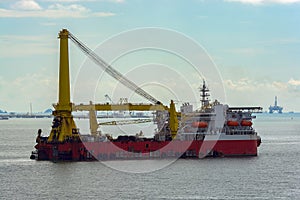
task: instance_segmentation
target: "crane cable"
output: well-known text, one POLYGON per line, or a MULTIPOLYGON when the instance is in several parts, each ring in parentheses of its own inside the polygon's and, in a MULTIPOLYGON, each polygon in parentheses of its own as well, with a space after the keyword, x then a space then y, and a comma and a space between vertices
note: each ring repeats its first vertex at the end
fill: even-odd
POLYGON ((145 91, 139 87, 133 82, 128 79, 110 65, 107 63, 93 51, 84 44, 79 40, 71 33, 69 31, 69 37, 73 43, 77 45, 83 52, 93 60, 95 64, 99 65, 102 68, 111 76, 133 91, 138 94, 155 104, 161 104, 161 102, 156 99, 145 91))

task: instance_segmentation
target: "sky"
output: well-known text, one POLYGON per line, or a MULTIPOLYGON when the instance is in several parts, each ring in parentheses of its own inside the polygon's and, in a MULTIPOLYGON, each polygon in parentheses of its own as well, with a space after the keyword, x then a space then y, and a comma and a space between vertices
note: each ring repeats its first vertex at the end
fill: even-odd
MULTIPOLYGON (((90 48, 95 49, 108 40, 127 31, 152 27, 178 33, 185 36, 195 42, 204 49, 216 68, 224 89, 224 98, 220 99, 231 106, 261 106, 266 110, 274 101, 274 97, 278 95, 278 104, 284 107, 284 111, 300 111, 300 0, 191 0, 187 1, 177 0, 155 0, 151 1, 141 0, 0 0, 0 109, 9 111, 22 112, 28 112, 32 102, 34 112, 44 111, 57 101, 59 50, 58 32, 63 28, 67 28, 90 48)), ((154 76, 146 66, 150 63, 155 63, 154 69, 160 80, 176 72, 183 73, 185 78, 189 75, 196 82, 188 82, 193 94, 197 93, 197 87, 202 81, 189 70, 180 70, 176 60, 183 65, 180 61, 162 53, 158 55, 154 52, 144 50, 135 54, 122 57, 119 62, 115 62, 115 67, 123 73, 128 74, 128 78, 154 76), (139 74, 131 73, 131 66, 136 69, 139 74), (161 62, 169 58, 173 61, 167 62, 161 62), (123 69, 121 65, 127 65, 123 69)), ((70 43, 70 61, 72 96, 72 101, 80 100, 75 95, 84 94, 84 87, 88 88, 89 79, 81 82, 83 87, 80 91, 74 89, 81 72, 82 65, 86 65, 87 60, 84 54, 74 45, 70 43)), ((171 98, 184 91, 184 84, 180 84, 180 78, 177 82, 165 80, 150 89, 144 79, 144 89, 164 99, 171 98), (165 82, 165 89, 160 91, 165 82)), ((99 102, 106 102, 104 94, 109 94, 116 103, 120 97, 127 97, 125 92, 121 95, 109 93, 116 84, 113 79, 104 78, 100 86, 104 90, 98 90, 93 100, 99 102)), ((208 86, 215 88, 212 78, 208 82, 208 86)), ((217 92, 212 91, 212 100, 218 96, 217 92)), ((151 34, 145 34, 143 38, 152 38, 151 34)), ((104 53, 110 51, 109 46, 104 53)))

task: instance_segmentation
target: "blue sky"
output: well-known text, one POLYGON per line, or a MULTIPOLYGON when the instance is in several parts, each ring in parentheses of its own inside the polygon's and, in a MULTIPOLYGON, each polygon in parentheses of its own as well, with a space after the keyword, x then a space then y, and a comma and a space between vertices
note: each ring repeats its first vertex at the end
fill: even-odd
MULTIPOLYGON (((286 111, 300 111, 300 0, 192 0, 188 1, 168 0, 141 1, 137 0, 32 0, 0 0, 0 23, 1 27, 0 38, 0 109, 11 111, 28 111, 30 102, 33 103, 33 111, 42 111, 48 108, 57 101, 58 45, 57 34, 61 28, 67 28, 91 48, 96 48, 100 43, 121 32, 133 29, 147 27, 157 27, 177 31, 191 38, 204 47, 217 66, 221 74, 226 95, 226 103, 233 106, 261 106, 266 108, 273 103, 275 94, 279 99, 279 104, 284 107, 286 111)), ((71 78, 74 82, 80 67, 86 57, 72 44, 70 48, 71 78)), ((104 94, 99 96, 99 101, 105 101, 104 94)))

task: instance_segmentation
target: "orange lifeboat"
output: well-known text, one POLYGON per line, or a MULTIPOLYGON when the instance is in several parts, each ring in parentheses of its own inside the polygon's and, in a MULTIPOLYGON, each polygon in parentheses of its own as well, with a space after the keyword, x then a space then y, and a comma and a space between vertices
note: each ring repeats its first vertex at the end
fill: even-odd
POLYGON ((205 128, 209 125, 207 124, 209 123, 201 121, 199 122, 194 122, 192 123, 192 127, 197 128, 205 128))
POLYGON ((227 125, 230 126, 239 126, 239 122, 237 121, 227 121, 227 125))
POLYGON ((242 120, 241 125, 244 126, 252 126, 252 122, 247 120, 242 120))

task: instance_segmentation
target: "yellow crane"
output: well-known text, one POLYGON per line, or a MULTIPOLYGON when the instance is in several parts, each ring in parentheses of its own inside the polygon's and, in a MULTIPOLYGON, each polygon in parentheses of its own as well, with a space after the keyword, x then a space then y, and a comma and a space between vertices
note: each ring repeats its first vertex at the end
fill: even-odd
MULTIPOLYGON (((75 139, 79 137, 79 132, 73 119, 72 111, 89 111, 91 120, 95 122, 96 120, 96 116, 95 111, 127 110, 146 111, 169 111, 169 127, 172 138, 175 138, 178 130, 178 117, 181 113, 177 113, 174 102, 171 99, 170 107, 164 106, 152 96, 122 75, 122 74, 113 68, 94 52, 81 42, 72 34, 66 29, 59 31, 60 47, 59 76, 59 86, 58 103, 54 105, 55 111, 53 111, 54 118, 51 132, 47 142, 57 141, 62 142, 71 138, 75 139), (70 90, 69 67, 69 62, 68 43, 69 39, 72 41, 88 56, 98 65, 102 67, 107 73, 127 87, 151 102, 153 104, 133 104, 129 103, 123 104, 92 104, 92 103, 85 105, 82 104, 78 105, 74 105, 70 100, 70 90)), ((91 134, 93 135, 97 134, 98 123, 91 123, 91 134)))

